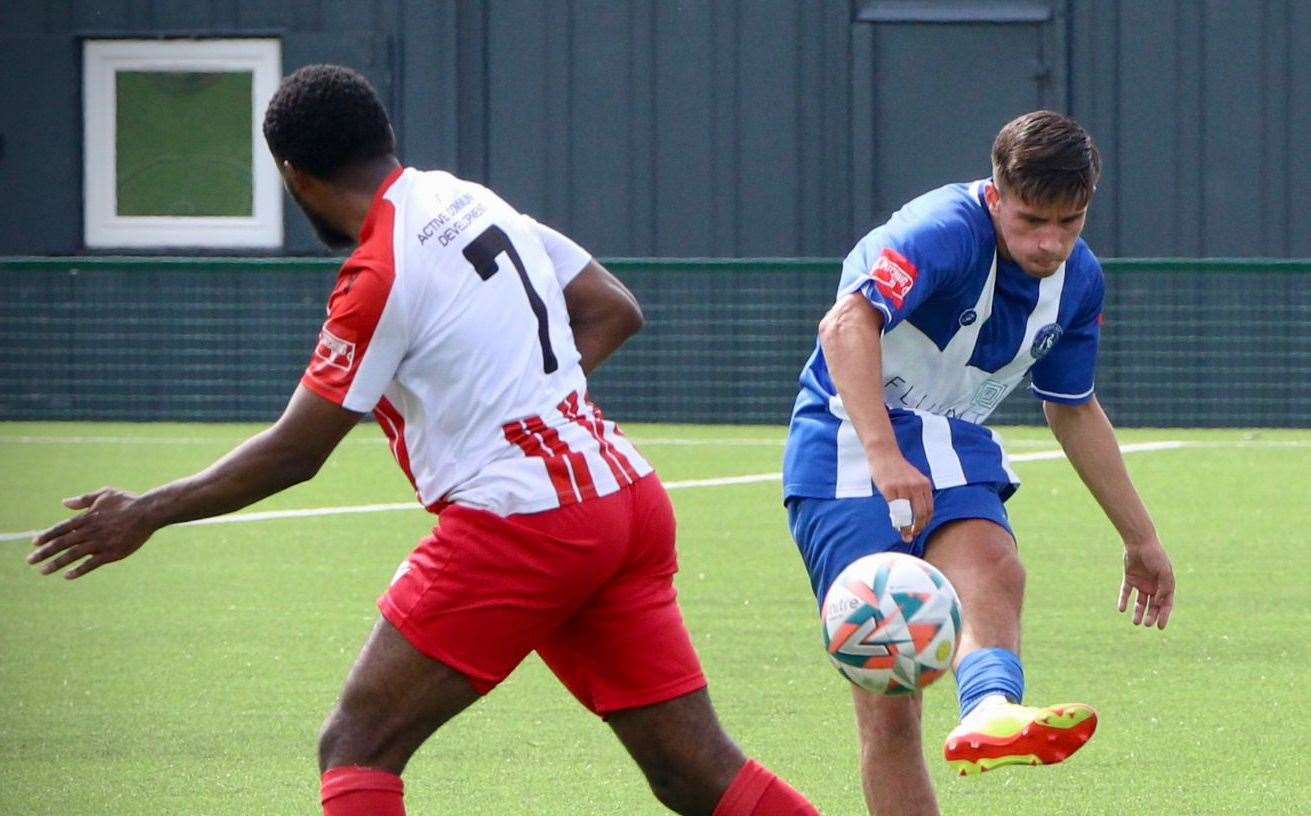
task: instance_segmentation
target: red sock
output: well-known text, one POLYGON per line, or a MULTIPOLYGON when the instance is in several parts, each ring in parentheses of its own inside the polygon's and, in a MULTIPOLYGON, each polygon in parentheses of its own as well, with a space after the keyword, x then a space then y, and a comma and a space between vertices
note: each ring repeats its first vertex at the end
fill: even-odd
POLYGON ((794 789, 763 766, 753 760, 749 760, 735 778, 714 810, 713 816, 819 816, 819 811, 794 789))
POLYGON ((324 816, 405 816, 403 797, 403 783, 400 777, 384 771, 354 766, 344 766, 330 769, 322 776, 321 797, 324 816))

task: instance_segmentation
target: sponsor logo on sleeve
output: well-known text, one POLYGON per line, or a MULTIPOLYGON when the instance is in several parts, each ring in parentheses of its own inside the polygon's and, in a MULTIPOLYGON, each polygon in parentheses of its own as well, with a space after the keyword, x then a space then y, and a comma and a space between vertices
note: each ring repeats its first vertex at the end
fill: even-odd
POLYGON ((353 342, 344 340, 334 335, 325 325, 321 331, 314 355, 314 363, 313 368, 317 371, 324 371, 332 369, 348 372, 352 369, 355 359, 357 345, 353 342))
POLYGON ((890 248, 884 248, 869 273, 881 294, 898 310, 902 307, 905 299, 915 284, 918 274, 916 266, 899 253, 890 248))

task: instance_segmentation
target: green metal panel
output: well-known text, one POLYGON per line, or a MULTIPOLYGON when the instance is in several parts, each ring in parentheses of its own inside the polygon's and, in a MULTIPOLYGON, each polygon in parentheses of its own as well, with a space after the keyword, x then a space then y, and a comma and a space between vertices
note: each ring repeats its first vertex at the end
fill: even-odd
MULTIPOLYGON (((330 259, 168 258, 0 258, 0 345, 0 419, 270 420, 281 410, 311 352, 338 263, 330 259)), ((1108 290, 1098 394, 1119 425, 1311 427, 1311 261, 1220 259, 1106 260, 1108 290)), ((841 265, 837 259, 617 259, 606 264, 633 289, 643 306, 648 326, 595 375, 592 390, 609 414, 630 421, 786 423, 800 368, 814 347, 816 325, 831 301, 841 265)), ((1041 421, 1038 401, 1020 390, 994 416, 997 423, 1041 421)))
MULTIPOLYGON (((510 202, 602 254, 675 256, 797 255, 842 253, 893 208, 937 185, 985 175, 991 136, 1009 115, 1038 104, 1070 112, 1090 129, 1101 147, 1106 169, 1085 234, 1103 254, 1311 257, 1311 161, 1311 3, 1304 0, 942 0, 444 0, 169 0, 0 1, 0 52, 15 69, 0 72, 0 183, 8 208, 0 223, 0 253, 74 253, 82 250, 82 41, 102 37, 280 37, 284 73, 309 63, 340 62, 362 69, 384 96, 407 164, 444 168, 491 186, 510 202)), ((322 252, 306 221, 286 198, 286 254, 322 252)))

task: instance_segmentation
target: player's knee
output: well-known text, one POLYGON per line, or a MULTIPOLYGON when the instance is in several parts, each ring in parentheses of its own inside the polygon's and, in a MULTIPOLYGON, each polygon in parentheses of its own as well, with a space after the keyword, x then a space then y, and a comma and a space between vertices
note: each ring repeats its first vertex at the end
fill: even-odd
POLYGON ((912 742, 918 743, 920 735, 920 723, 918 718, 902 717, 885 717, 872 724, 867 724, 861 728, 861 753, 872 754, 882 753, 888 746, 899 746, 912 742))
POLYGON ((685 813, 691 797, 689 795, 689 781, 675 770, 669 768, 647 769, 646 778, 651 791, 660 803, 670 810, 676 813, 685 813))
POLYGON ((647 755, 642 763, 642 769, 652 792, 663 805, 673 811, 682 814, 710 812, 732 782, 745 760, 740 750, 724 735, 721 740, 708 740, 706 744, 690 746, 658 756, 647 755))
POLYGON ((1009 597, 1022 598, 1026 583, 1026 571, 1015 549, 1011 548, 998 548, 997 557, 990 560, 990 566, 991 582, 996 589, 1009 597))
POLYGON ((678 814, 709 813, 731 784, 735 772, 731 769, 726 771, 710 766, 697 767, 672 765, 644 769, 649 787, 656 798, 668 809, 678 814))
POLYGON ((918 752, 921 735, 921 702, 914 697, 887 697, 860 691, 854 691, 861 753, 863 759, 876 758, 892 751, 901 751, 910 746, 918 752))
POLYGON ((335 709, 324 722, 319 731, 317 744, 319 765, 321 773, 338 764, 334 761, 343 737, 343 733, 336 717, 335 709))
POLYGON ((343 765, 356 765, 368 767, 381 767, 385 746, 381 737, 382 731, 376 727, 375 719, 367 708, 351 702, 351 695, 347 694, 338 704, 329 715, 320 730, 318 741, 318 751, 321 770, 343 765))
POLYGON ((365 764, 350 754, 356 753, 351 749, 358 741, 349 721, 338 707, 333 710, 323 724, 318 735, 318 758, 321 772, 340 765, 361 765, 365 764))
POLYGON ((1026 572, 1013 539, 1000 531, 985 528, 986 533, 972 539, 970 557, 964 576, 958 575, 956 580, 962 580, 962 584, 957 586, 964 602, 968 596, 973 596, 1021 598, 1025 587, 1026 572))

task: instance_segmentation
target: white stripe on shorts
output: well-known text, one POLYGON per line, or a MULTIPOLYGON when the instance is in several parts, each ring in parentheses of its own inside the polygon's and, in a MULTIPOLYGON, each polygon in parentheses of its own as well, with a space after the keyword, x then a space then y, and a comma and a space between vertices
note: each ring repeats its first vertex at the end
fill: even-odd
POLYGON ((1012 468, 1008 454, 1004 446, 1003 441, 999 433, 995 429, 987 428, 1000 453, 1002 466, 1010 482, 1015 485, 1019 485, 1021 480, 1017 473, 1012 468))
POLYGON ((923 423, 922 440, 932 479, 935 489, 944 489, 965 484, 966 480, 960 459, 952 446, 949 421, 944 417, 923 411, 915 410, 923 423))
POLYGON ((873 495, 872 477, 866 455, 858 435, 839 397, 835 396, 830 399, 830 411, 841 420, 836 436, 837 471, 836 475, 835 498, 864 497, 873 495))

